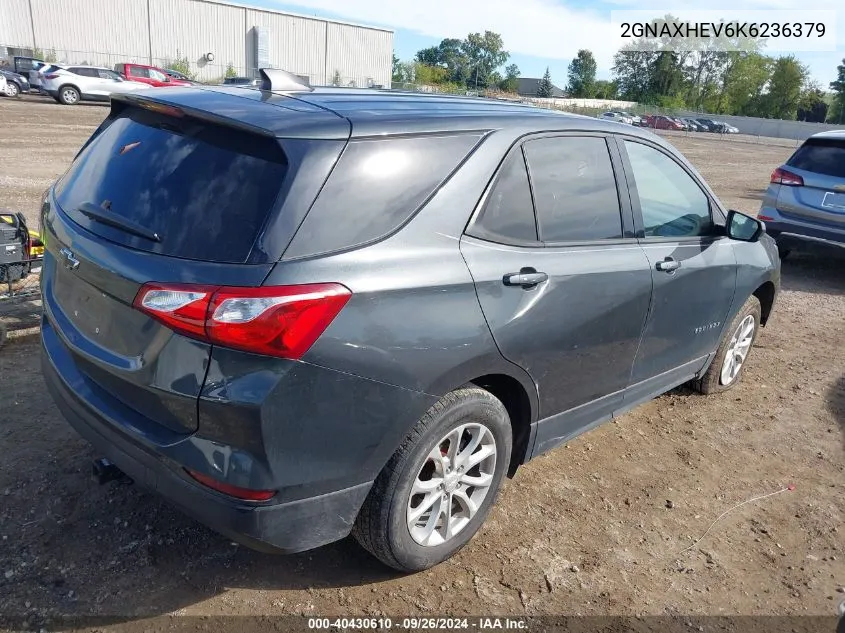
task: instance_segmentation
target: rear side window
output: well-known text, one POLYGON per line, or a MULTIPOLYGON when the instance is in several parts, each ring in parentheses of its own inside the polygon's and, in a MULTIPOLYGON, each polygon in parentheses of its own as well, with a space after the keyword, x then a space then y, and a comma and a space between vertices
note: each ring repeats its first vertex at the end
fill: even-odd
POLYGON ((91 68, 72 67, 67 69, 73 73, 80 76, 93 77, 99 77, 97 69, 91 68))
POLYGON ((113 241, 141 250, 190 259, 235 263, 245 261, 258 234, 273 209, 287 171, 285 156, 276 140, 203 123, 187 118, 179 120, 130 107, 117 117, 85 147, 56 188, 57 200, 63 211, 87 229, 113 241), (136 224, 160 236, 159 242, 146 239, 90 218, 78 210, 87 205, 105 207, 116 217, 136 224))
POLYGON ((356 140, 350 142, 285 254, 285 259, 320 254, 355 247, 381 238, 396 230, 411 217, 438 188, 480 140, 480 134, 463 134, 450 136, 428 136, 370 140, 356 140))
POLYGON ((540 240, 545 242, 588 241, 622 237, 621 211, 613 168, 605 139, 600 137, 551 137, 526 142, 524 146, 534 196, 540 240))
POLYGON ((845 178, 845 139, 809 139, 804 144, 791 158, 787 164, 795 168, 819 174, 840 178, 845 178))
POLYGON ((149 78, 150 74, 149 69, 141 67, 135 66, 129 66, 129 71, 130 75, 136 77, 149 78))
POLYGON ((529 182, 522 150, 518 148, 509 154, 503 165, 481 212, 470 233, 480 238, 502 243, 537 242, 537 233, 535 217, 529 182))

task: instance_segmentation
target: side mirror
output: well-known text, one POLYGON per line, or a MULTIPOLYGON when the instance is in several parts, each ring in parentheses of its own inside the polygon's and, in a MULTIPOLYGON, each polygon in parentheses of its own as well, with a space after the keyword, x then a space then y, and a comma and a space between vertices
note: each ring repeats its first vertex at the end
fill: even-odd
POLYGON ((765 231, 765 226, 762 221, 734 210, 730 210, 727 217, 726 230, 728 237, 735 240, 747 242, 757 242, 765 231))

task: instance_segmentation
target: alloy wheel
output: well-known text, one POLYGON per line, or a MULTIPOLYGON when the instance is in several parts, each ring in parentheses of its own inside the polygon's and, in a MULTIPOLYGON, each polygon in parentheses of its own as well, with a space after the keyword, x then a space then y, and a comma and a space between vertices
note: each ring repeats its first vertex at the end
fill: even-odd
POLYGON ((479 423, 462 424, 444 436, 428 454, 412 486, 409 497, 406 516, 408 528, 412 539, 418 544, 424 546, 438 546, 450 540, 467 526, 476 514, 489 493, 494 479, 497 451, 495 439, 489 428, 479 423))

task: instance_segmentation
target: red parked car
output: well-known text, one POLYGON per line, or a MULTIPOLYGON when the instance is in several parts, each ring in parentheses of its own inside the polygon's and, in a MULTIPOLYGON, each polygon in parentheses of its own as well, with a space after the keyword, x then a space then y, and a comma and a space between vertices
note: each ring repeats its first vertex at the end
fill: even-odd
POLYGON ((682 124, 675 120, 666 116, 655 116, 650 124, 650 126, 656 129, 673 130, 683 130, 684 126, 682 124))
POLYGON ((156 87, 188 86, 193 84, 189 81, 177 79, 166 74, 164 70, 153 66, 133 63, 119 63, 114 66, 115 71, 127 79, 147 84, 156 87))

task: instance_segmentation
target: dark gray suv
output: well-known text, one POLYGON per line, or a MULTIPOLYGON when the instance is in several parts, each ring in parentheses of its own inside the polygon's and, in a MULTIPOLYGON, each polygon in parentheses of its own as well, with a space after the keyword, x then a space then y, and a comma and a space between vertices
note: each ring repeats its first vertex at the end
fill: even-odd
POLYGON ((631 126, 487 100, 345 89, 282 91, 220 87, 162 89, 113 99, 110 114, 43 200, 42 219, 47 251, 42 273, 44 374, 52 396, 71 425, 119 470, 215 530, 261 551, 298 552, 353 535, 385 564, 404 571, 421 570, 446 559, 468 542, 488 515, 502 481, 521 464, 645 401, 688 381, 707 394, 734 386, 760 326, 768 320, 780 284, 778 251, 759 220, 725 210, 692 166, 660 138, 631 126))

